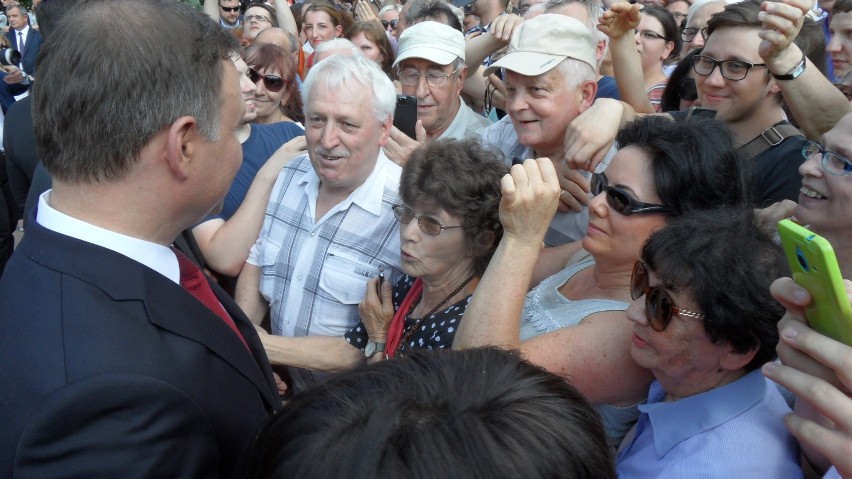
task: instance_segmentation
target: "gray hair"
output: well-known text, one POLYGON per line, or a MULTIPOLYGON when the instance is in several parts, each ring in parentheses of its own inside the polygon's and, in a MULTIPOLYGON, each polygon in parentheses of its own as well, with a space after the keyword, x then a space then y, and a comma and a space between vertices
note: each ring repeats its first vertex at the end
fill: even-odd
POLYGON ((170 0, 93 0, 80 3, 66 14, 51 36, 61 40, 43 42, 39 58, 39 80, 33 87, 33 125, 39 153, 47 169, 56 179, 67 182, 113 181, 123 178, 134 166, 142 149, 153 136, 182 116, 194 116, 199 131, 205 139, 212 141, 218 138, 223 85, 224 61, 230 62, 229 52, 238 47, 234 38, 206 16, 181 3, 170 0))
POLYGON ((322 42, 315 50, 315 55, 317 58, 334 50, 343 50, 351 52, 351 55, 360 55, 361 53, 357 46, 349 40, 345 38, 334 38, 334 39, 322 42))
POLYGON ((311 69, 302 86, 302 98, 306 116, 308 115, 309 99, 318 82, 330 90, 339 90, 343 89, 353 91, 364 89, 370 89, 372 93, 372 111, 379 122, 383 122, 389 118, 393 118, 396 102, 396 91, 392 82, 376 63, 360 54, 353 56, 334 55, 325 60, 318 63, 311 69))
POLYGON ((595 81, 595 72, 589 64, 572 58, 566 58, 554 68, 560 72, 563 80, 567 86, 574 88, 587 81, 595 81))
MULTIPOLYGON (((552 10, 573 4, 578 4, 585 8, 587 16, 585 24, 590 30, 595 41, 595 51, 597 51, 597 42, 604 41, 605 47, 603 54, 605 57, 609 44, 609 37, 598 29, 599 19, 605 11, 603 4, 598 0, 548 0, 544 5, 545 13, 553 13, 552 10)), ((599 67, 602 59, 597 61, 599 67)))
POLYGON ((696 0, 688 9, 686 20, 684 24, 687 27, 695 14, 706 6, 713 4, 717 4, 726 5, 732 3, 736 3, 736 0, 726 1, 728 0, 696 0))

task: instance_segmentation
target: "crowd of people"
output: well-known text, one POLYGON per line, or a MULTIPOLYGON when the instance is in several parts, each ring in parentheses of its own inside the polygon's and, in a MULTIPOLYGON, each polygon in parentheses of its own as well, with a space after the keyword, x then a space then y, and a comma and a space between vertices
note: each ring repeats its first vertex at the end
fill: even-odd
POLYGON ((842 277, 852 279, 852 33, 852 0, 650 0, 634 3, 588 0, 308 0, 291 4, 284 0, 41 0, 28 5, 2 0, 6 27, 0 93, 4 121, 0 190, 0 477, 395 477, 748 478, 852 477, 852 348, 810 327, 811 292, 793 282, 775 223, 789 217, 832 244, 842 277), (414 101, 413 132, 397 112, 414 101))

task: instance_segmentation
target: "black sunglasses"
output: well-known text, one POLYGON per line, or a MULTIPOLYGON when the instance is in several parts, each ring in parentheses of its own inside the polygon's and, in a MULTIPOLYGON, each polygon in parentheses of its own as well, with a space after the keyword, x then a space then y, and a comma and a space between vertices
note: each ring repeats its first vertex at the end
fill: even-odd
POLYGON ((634 214, 667 213, 669 212, 668 208, 662 205, 641 202, 632 197, 628 192, 621 188, 608 185, 608 181, 604 173, 596 173, 592 175, 591 184, 591 191, 594 197, 605 191, 608 205, 622 215, 627 216, 634 214))
POLYGON ((223 11, 228 12, 232 12, 230 13, 236 12, 240 10, 240 8, 239 6, 235 7, 227 7, 220 5, 220 7, 223 11))
POLYGON ((635 300, 645 294, 645 313, 650 327, 657 332, 663 332, 671 322, 672 316, 676 314, 696 319, 704 319, 703 314, 678 308, 665 290, 657 286, 650 286, 646 265, 640 260, 635 263, 631 279, 631 297, 635 300))
POLYGON ((397 19, 396 19, 388 21, 386 20, 381 20, 381 22, 384 28, 387 29, 390 24, 391 29, 392 28, 396 28, 396 26, 399 20, 397 19))
POLYGON ((682 79, 678 85, 677 92, 678 96, 681 100, 690 101, 695 101, 698 97, 696 83, 694 79, 686 77, 682 79))
POLYGON ((275 93, 283 89, 286 84, 286 80, 280 76, 272 75, 262 75, 254 69, 249 68, 249 77, 252 82, 256 84, 262 79, 266 90, 275 93))

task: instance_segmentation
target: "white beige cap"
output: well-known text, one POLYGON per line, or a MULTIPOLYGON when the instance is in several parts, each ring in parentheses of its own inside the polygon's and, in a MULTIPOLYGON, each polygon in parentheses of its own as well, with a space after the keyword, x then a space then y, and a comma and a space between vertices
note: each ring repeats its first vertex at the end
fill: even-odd
POLYGON ((461 32, 447 25, 433 21, 425 21, 411 26, 405 29, 399 39, 399 51, 394 66, 409 58, 421 58, 440 65, 447 65, 459 58, 465 61, 465 41, 461 32))
POLYGON ((507 54, 484 71, 486 76, 501 67, 525 76, 537 76, 547 72, 558 65, 563 59, 572 58, 588 64, 594 69, 596 64, 595 41, 587 26, 578 20, 559 14, 543 14, 522 23, 512 35, 507 54))

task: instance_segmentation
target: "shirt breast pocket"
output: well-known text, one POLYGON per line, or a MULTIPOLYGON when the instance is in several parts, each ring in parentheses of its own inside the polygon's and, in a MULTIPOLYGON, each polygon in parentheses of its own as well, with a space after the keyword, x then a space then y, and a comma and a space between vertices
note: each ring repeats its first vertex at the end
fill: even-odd
POLYGON ((319 284, 321 289, 333 298, 342 304, 359 304, 365 296, 367 281, 378 274, 377 268, 369 263, 363 261, 349 253, 339 250, 330 250, 325 260, 319 284))

